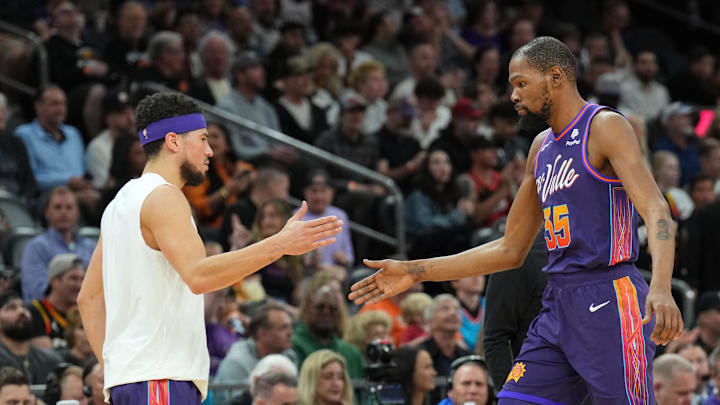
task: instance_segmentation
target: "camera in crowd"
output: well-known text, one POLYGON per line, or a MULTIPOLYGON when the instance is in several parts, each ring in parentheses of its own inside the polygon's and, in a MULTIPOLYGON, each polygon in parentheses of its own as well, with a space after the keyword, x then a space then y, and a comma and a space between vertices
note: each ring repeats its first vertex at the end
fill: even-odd
POLYGON ((371 398, 375 399, 378 405, 404 404, 404 391, 402 383, 394 378, 395 370, 397 366, 393 360, 395 350, 395 346, 391 341, 387 340, 376 339, 367 346, 366 353, 368 364, 366 368, 366 374, 368 381, 368 386, 367 390, 371 398))

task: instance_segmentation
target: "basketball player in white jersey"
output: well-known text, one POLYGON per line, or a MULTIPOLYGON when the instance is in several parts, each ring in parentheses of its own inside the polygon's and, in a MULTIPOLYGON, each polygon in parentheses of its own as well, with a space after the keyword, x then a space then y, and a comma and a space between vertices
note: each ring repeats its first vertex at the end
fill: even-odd
POLYGON ((300 221, 307 209, 306 202, 278 234, 243 249, 206 258, 203 243, 192 220, 190 206, 180 189, 185 185, 197 185, 203 181, 212 152, 207 140, 206 123, 198 107, 188 97, 173 93, 158 93, 143 99, 137 107, 138 132, 147 157, 147 163, 142 176, 127 183, 105 210, 101 223, 101 236, 90 263, 78 300, 85 331, 96 356, 104 365, 104 384, 106 400, 116 405, 145 404, 155 405, 198 404, 206 397, 209 374, 209 356, 206 343, 202 294, 229 286, 285 255, 298 255, 334 242, 334 236, 341 231, 342 222, 335 217, 325 217, 306 222, 300 221))

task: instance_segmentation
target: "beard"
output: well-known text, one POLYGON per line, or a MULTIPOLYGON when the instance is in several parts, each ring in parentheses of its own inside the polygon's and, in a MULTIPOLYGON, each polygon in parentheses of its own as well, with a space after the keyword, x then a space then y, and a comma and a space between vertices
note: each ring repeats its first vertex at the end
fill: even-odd
POLYGON ((205 179, 205 174, 199 171, 194 169, 187 160, 180 166, 181 176, 187 186, 197 186, 203 183, 205 179))
POLYGON ((2 333, 9 338, 16 341, 25 341, 29 340, 32 336, 32 326, 30 320, 26 318, 17 320, 14 324, 3 326, 2 333))
POLYGON ((521 131, 532 134, 536 134, 548 127, 547 121, 549 117, 552 107, 552 103, 549 96, 549 92, 546 85, 543 92, 543 104, 539 112, 534 113, 526 109, 526 114, 519 119, 519 126, 521 131))

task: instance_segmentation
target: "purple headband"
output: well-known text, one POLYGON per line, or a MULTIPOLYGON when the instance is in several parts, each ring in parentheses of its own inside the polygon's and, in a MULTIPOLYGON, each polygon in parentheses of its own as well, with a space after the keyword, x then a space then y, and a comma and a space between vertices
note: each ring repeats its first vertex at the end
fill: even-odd
POLYGON ((142 145, 164 138, 169 132, 173 132, 180 134, 207 127, 204 117, 200 112, 163 119, 149 124, 148 127, 138 132, 139 137, 142 145))

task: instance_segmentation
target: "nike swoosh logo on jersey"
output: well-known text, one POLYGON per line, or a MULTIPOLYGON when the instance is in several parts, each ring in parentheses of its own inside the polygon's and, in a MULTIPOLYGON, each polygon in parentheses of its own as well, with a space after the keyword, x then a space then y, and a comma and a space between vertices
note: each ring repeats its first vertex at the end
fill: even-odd
POLYGON ((589 310, 589 311, 594 313, 595 312, 606 305, 610 303, 609 299, 608 301, 605 302, 596 306, 593 304, 590 305, 589 310))

